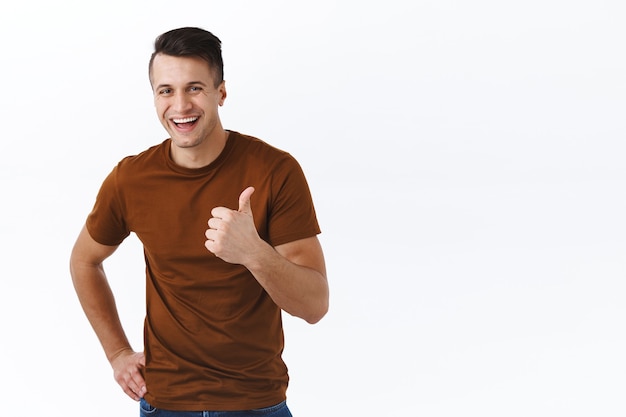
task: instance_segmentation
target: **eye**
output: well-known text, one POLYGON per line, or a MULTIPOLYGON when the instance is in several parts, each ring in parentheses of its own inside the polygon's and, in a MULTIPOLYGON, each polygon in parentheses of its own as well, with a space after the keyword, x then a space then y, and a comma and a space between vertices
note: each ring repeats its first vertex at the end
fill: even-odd
POLYGON ((197 86, 191 86, 189 89, 190 92, 199 92, 203 89, 201 87, 197 86))
POLYGON ((170 94, 172 90, 169 88, 164 88, 158 91, 159 95, 166 95, 170 94))

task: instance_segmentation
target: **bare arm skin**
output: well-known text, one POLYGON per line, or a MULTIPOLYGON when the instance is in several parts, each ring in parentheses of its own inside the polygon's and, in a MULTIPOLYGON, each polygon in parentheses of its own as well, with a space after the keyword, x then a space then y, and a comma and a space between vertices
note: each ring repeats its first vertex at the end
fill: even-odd
POLYGON ((208 221, 206 248, 226 262, 244 265, 254 276, 278 306, 290 314, 301 318, 312 324, 318 322, 327 313, 329 304, 329 293, 323 252, 317 236, 291 242, 274 248, 262 240, 256 231, 250 206, 250 199, 255 188, 249 187, 241 193, 238 211, 222 207, 214 208, 211 213, 213 217, 208 221))
POLYGON ((144 354, 133 351, 121 325, 114 298, 103 267, 103 261, 116 251, 117 246, 108 246, 100 244, 91 237, 84 226, 79 235, 72 252, 70 262, 70 270, 74 286, 80 302, 85 313, 98 338, 113 369, 115 379, 127 395, 135 400, 139 400, 145 394, 146 389, 141 370, 145 364, 144 354))

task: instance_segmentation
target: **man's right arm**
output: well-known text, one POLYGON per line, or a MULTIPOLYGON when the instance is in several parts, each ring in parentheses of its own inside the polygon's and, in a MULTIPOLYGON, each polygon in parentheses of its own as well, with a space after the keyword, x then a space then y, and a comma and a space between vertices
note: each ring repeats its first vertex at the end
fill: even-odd
POLYGON ((83 227, 73 248, 70 261, 70 270, 74 286, 82 307, 104 350, 108 360, 113 368, 115 379, 129 397, 138 400, 145 394, 146 390, 141 370, 145 364, 143 353, 138 353, 133 351, 122 327, 117 310, 114 297, 106 277, 103 266, 104 260, 114 253, 118 246, 109 246, 100 244, 93 239, 85 227, 83 227))

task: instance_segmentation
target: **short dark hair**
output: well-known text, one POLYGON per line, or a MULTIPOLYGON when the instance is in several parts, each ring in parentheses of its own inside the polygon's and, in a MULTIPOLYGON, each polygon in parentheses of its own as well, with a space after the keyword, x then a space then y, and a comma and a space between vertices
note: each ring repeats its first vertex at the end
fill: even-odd
POLYGON ((160 35, 155 39, 154 46, 154 51, 150 59, 149 66, 150 75, 154 59, 157 54, 162 54, 179 57, 198 57, 205 61, 209 64, 209 68, 214 71, 215 83, 216 88, 223 82, 223 63, 220 39, 210 32, 200 28, 194 27, 185 27, 171 30, 160 35))

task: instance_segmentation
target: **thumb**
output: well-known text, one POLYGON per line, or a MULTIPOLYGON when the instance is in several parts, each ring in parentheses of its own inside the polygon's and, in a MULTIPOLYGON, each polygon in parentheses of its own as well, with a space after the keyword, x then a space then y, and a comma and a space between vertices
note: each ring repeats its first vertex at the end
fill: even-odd
POLYGON ((247 214, 252 215, 252 212, 250 202, 251 196, 254 192, 255 191, 254 187, 247 187, 241 194, 239 198, 239 210, 237 211, 247 214))

